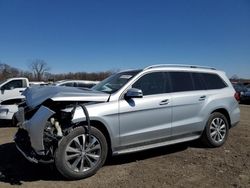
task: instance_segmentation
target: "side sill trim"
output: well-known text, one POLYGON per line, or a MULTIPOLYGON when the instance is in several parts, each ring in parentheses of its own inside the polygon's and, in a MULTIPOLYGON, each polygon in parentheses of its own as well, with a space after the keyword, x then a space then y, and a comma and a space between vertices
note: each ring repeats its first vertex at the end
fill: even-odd
POLYGON ((144 150, 160 147, 164 146, 171 145, 183 142, 185 142, 197 139, 201 136, 199 135, 194 135, 196 136, 192 136, 178 139, 165 141, 166 142, 157 143, 141 146, 130 148, 119 150, 114 152, 113 155, 117 155, 124 154, 128 153, 137 152, 144 150))

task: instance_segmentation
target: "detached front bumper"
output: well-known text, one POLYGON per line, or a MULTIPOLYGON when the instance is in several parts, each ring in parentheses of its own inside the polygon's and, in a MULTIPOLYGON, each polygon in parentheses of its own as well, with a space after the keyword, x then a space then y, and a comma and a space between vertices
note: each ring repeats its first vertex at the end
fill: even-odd
POLYGON ((45 156, 44 142, 43 141, 44 129, 46 125, 47 121, 55 112, 44 106, 41 106, 32 117, 31 119, 25 121, 24 115, 24 111, 25 110, 21 109, 16 113, 16 117, 19 123, 18 122, 19 129, 15 136, 14 140, 16 144, 17 148, 29 161, 38 163, 38 160, 42 158, 42 156, 45 156))
POLYGON ((35 152, 31 146, 31 144, 29 136, 27 131, 23 129, 19 128, 18 131, 15 136, 14 139, 17 149, 21 152, 24 157, 31 162, 36 163, 38 163, 38 156, 35 152))

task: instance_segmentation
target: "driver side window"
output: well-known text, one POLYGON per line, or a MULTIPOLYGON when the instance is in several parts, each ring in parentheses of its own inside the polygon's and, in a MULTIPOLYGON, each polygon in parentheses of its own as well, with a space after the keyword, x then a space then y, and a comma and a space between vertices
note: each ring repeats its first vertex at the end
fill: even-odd
POLYGON ((143 76, 132 85, 132 89, 133 88, 141 89, 143 93, 144 96, 147 95, 161 94, 166 93, 165 85, 165 76, 163 72, 153 72, 155 73, 150 73, 143 76))

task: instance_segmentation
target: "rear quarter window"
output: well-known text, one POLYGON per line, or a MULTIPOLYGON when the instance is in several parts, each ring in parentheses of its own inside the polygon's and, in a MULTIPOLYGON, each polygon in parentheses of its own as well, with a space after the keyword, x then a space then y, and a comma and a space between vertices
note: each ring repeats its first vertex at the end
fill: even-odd
POLYGON ((201 74, 205 83, 207 89, 221 89, 227 87, 226 83, 224 82, 220 76, 216 74, 207 73, 203 73, 201 74))

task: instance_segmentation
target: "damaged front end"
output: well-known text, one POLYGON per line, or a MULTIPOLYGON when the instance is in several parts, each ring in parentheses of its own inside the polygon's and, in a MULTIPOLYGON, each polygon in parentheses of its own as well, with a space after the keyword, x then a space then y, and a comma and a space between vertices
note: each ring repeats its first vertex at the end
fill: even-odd
MULTIPOLYGON (((19 127, 18 131, 15 136, 15 142, 17 147, 26 158, 32 162, 38 162, 38 160, 42 160, 44 157, 44 160, 49 160, 45 158, 48 158, 50 150, 49 148, 45 148, 46 143, 46 139, 47 140, 45 136, 47 131, 52 130, 52 125, 48 120, 55 112, 44 106, 41 106, 37 111, 32 118, 27 121, 23 120, 25 119, 24 110, 22 109, 17 112, 16 117, 19 122, 19 127)), ((51 140, 48 141, 51 143, 56 141, 57 139, 55 138, 51 140)), ((50 133, 54 133, 52 132, 50 131, 50 133)), ((55 137, 53 135, 53 134, 51 136, 55 137)))
MULTIPOLYGON (((58 87, 54 88, 58 92, 52 91, 53 95, 47 92, 51 92, 52 86, 50 90, 42 88, 40 91, 43 91, 46 95, 42 98, 41 92, 39 93, 39 89, 35 90, 27 91, 24 93, 26 97, 26 103, 20 107, 18 112, 15 114, 19 128, 14 139, 18 150, 30 161, 36 163, 41 162, 46 163, 53 162, 54 158, 54 153, 57 148, 62 137, 66 136, 75 126, 84 126, 87 135, 90 127, 90 122, 88 112, 85 105, 90 103, 89 99, 91 95, 89 92, 85 93, 81 90, 74 90, 71 96, 70 90, 64 88, 58 89, 58 87), (40 104, 37 104, 36 95, 39 97, 40 104), (76 97, 75 102, 70 96, 76 97)), ((108 100, 108 96, 100 93, 99 97, 96 92, 95 94, 97 102, 104 102, 108 100)))

